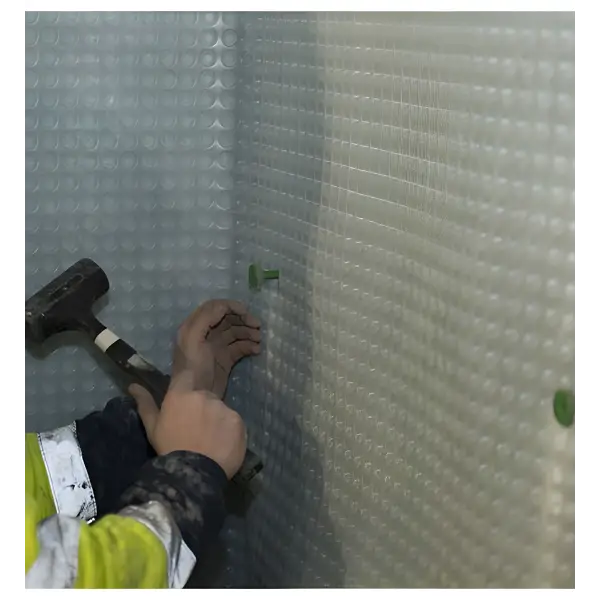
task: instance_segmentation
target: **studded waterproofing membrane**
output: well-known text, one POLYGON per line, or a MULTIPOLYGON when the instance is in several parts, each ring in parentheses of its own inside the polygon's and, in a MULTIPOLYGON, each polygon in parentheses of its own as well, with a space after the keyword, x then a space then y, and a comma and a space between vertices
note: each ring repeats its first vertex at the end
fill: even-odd
MULTIPOLYGON (((111 282, 110 297, 99 318, 165 370, 175 329, 195 305, 209 298, 228 296, 246 300, 264 323, 264 352, 236 369, 228 399, 246 418, 252 445, 266 462, 260 488, 245 517, 231 517, 204 585, 286 587, 561 587, 574 585, 574 428, 560 427, 553 414, 554 391, 574 388, 574 17, 562 14, 420 13, 409 14, 27 13, 26 20, 26 290, 28 296, 77 259, 88 255, 105 269, 111 282), (280 271, 280 279, 248 291, 248 266, 253 262, 280 271)), ((27 427, 54 428, 103 405, 118 390, 87 348, 59 347, 45 360, 26 356, 27 427)))

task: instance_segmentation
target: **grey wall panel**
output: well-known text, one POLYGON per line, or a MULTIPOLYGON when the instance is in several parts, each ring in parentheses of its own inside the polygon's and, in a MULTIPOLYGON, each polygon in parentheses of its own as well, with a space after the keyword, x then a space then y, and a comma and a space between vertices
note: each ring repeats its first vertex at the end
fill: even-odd
MULTIPOLYGON (((231 295, 232 228, 231 203, 234 130, 235 76, 238 17, 234 14, 204 13, 27 13, 26 18, 26 295, 30 294, 78 259, 88 255, 107 271, 112 286, 108 303, 100 303, 100 318, 164 369, 169 369, 171 341, 178 325, 196 305, 206 299, 231 295)), ((26 425, 29 431, 55 427, 103 406, 110 397, 119 394, 103 364, 99 369, 94 347, 68 346, 61 338, 44 361, 26 354, 26 425)), ((244 569, 244 532, 239 518, 231 517, 218 545, 190 581, 192 586, 244 586, 247 579, 244 569)))
MULTIPOLYGON (((234 118, 234 70, 236 61, 237 17, 215 13, 27 13, 26 20, 26 293, 31 294, 62 270, 83 256, 94 258, 107 272, 111 282, 110 300, 101 313, 103 320, 165 369, 169 366, 170 344, 177 325, 197 303, 210 297, 229 295, 231 276, 231 177, 234 118)), ((26 357, 27 427, 54 427, 103 404, 117 390, 87 351, 79 348, 60 348, 44 361, 26 357)))
MULTIPOLYGON (((209 296, 232 295, 246 299, 264 321, 265 353, 236 370, 230 400, 247 420, 252 444, 266 460, 265 472, 246 518, 232 517, 197 586, 572 586, 574 581, 574 431, 561 429, 552 418, 551 397, 555 388, 574 386, 574 21, 561 14, 310 14, 30 13, 26 24, 26 294, 83 255, 93 257, 109 272, 113 290, 101 318, 166 369, 172 332, 193 306, 209 296), (282 271, 281 281, 254 295, 247 291, 247 264, 256 260, 282 271)), ((26 357, 27 428, 53 427, 104 404, 115 389, 85 349, 60 348, 44 361, 26 357)))
POLYGON ((254 441, 268 460, 263 489, 248 519, 251 569, 269 586, 573 586, 574 577, 574 432, 560 428, 552 414, 553 390, 574 385, 574 27, 573 16, 537 14, 334 14, 310 15, 246 14, 240 49, 236 184, 235 265, 237 290, 245 289, 247 264, 255 259, 282 272, 280 283, 248 298, 266 323, 266 353, 236 381, 236 399, 254 431, 265 432, 254 441))

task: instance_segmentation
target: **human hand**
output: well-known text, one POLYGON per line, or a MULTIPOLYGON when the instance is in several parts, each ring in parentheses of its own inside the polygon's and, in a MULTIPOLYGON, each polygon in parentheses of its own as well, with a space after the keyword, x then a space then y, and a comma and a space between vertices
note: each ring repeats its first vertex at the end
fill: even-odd
POLYGON ((210 391, 223 400, 227 386, 229 376, 233 366, 243 358, 260 353, 260 322, 248 313, 246 307, 239 302, 228 300, 211 300, 201 305, 183 322, 178 331, 174 353, 170 389, 180 391, 193 390, 210 391))
POLYGON ((136 401, 139 415, 145 429, 148 440, 158 455, 164 455, 177 451, 188 451, 203 455, 215 461, 223 470, 230 480, 242 466, 246 450, 246 429, 239 414, 226 406, 216 394, 205 391, 183 391, 169 390, 160 409, 148 391, 134 383, 129 390, 136 401))

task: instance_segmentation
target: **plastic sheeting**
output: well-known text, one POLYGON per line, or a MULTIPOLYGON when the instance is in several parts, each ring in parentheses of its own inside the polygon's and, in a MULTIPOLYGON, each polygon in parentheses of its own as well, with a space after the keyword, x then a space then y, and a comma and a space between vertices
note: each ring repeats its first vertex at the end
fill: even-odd
MULTIPOLYGON (((166 368, 171 333, 196 303, 211 296, 232 295, 247 300, 265 323, 265 352, 236 371, 230 399, 246 418, 252 443, 267 463, 256 496, 244 518, 232 517, 206 585, 252 586, 553 587, 574 586, 574 430, 560 428, 551 412, 554 389, 574 386, 574 17, 560 14, 427 13, 393 14, 54 14, 28 14, 26 31, 27 291, 31 292, 82 255, 93 257, 108 271, 113 291, 101 317, 148 356, 166 368), (246 269, 253 260, 281 271, 281 279, 250 295, 246 269)), ((26 358, 28 427, 54 426, 105 403, 112 386, 86 351, 61 348, 44 361, 26 358)))

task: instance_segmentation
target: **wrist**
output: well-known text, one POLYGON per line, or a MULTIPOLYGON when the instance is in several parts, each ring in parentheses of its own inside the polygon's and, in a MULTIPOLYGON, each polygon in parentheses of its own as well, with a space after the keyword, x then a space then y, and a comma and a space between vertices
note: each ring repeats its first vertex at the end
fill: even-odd
POLYGON ((180 392, 201 391, 208 391, 212 392, 215 385, 215 375, 210 360, 201 361, 197 361, 188 360, 183 357, 174 361, 171 378, 171 384, 169 389, 180 392))
POLYGON ((226 512, 224 494, 228 481, 224 471, 215 461, 203 455, 186 451, 175 451, 166 455, 158 456, 149 461, 142 467, 134 484, 126 490, 119 500, 119 505, 123 507, 157 501, 167 507, 178 526, 184 540, 198 560, 208 544, 216 539, 224 520, 226 512))
POLYGON ((176 392, 181 393, 195 391, 196 379, 192 369, 179 368, 174 371, 171 377, 171 381, 168 392, 176 392))

